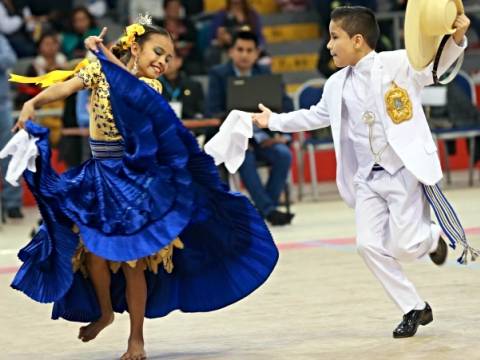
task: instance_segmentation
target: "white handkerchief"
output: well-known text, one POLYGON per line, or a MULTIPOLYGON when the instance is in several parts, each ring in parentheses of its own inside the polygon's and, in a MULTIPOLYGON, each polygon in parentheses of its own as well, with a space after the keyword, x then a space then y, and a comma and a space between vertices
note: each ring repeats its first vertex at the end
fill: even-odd
POLYGON ((232 110, 227 117, 221 126, 218 133, 208 142, 205 144, 204 149, 206 153, 213 157, 216 165, 224 163, 227 169, 230 173, 235 173, 244 161, 245 156, 245 152, 248 148, 248 141, 253 135, 253 125, 250 113, 237 110, 232 110))
POLYGON ((37 137, 30 137, 28 133, 23 129, 20 129, 10 140, 0 152, 0 159, 12 155, 12 158, 9 163, 5 178, 5 180, 14 186, 19 186, 18 180, 25 170, 27 169, 33 172, 36 172, 35 160, 38 155, 38 149, 36 145, 37 137))

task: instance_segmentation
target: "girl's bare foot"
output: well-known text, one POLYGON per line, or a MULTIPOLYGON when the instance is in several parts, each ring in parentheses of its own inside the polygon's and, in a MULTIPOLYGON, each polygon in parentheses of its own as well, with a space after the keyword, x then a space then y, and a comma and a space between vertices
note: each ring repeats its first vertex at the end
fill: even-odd
POLYGON ((113 313, 103 316, 98 320, 80 328, 78 338, 84 342, 87 342, 92 340, 106 327, 111 324, 114 320, 114 315, 113 313))
POLYGON ((144 349, 144 344, 143 339, 129 339, 127 353, 123 354, 120 360, 143 360, 147 359, 146 353, 144 349))

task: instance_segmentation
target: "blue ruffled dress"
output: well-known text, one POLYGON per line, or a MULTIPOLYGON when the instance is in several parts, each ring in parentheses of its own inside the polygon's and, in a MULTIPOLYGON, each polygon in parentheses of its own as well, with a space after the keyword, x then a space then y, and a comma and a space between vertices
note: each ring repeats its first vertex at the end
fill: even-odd
MULTIPOLYGON (((247 198, 238 193, 230 192, 220 179, 212 158, 200 150, 195 139, 179 120, 162 96, 150 87, 99 54, 99 59, 110 89, 110 100, 116 126, 122 137, 122 142, 115 144, 93 144, 98 149, 91 160, 60 175, 51 168, 48 129, 27 121, 26 130, 38 139, 37 173, 25 171, 24 176, 37 201, 44 223, 30 243, 18 253, 23 264, 13 280, 12 286, 40 303, 54 302, 52 318, 63 318, 70 321, 91 322, 100 317, 100 309, 92 283, 78 271, 74 272, 71 261, 82 240, 88 250, 105 259, 116 261, 128 261, 145 257, 155 253, 172 243, 177 236, 183 242, 184 248, 173 253, 174 270, 170 273, 160 268, 157 273, 145 271, 148 293, 145 317, 161 317, 176 309, 186 312, 203 312, 222 308, 247 296, 266 281, 278 261, 278 252, 266 224, 247 198), (75 224, 80 233, 74 232, 75 224)), ((125 281, 123 272, 112 273, 111 292, 114 312, 128 311, 125 295, 125 281)))

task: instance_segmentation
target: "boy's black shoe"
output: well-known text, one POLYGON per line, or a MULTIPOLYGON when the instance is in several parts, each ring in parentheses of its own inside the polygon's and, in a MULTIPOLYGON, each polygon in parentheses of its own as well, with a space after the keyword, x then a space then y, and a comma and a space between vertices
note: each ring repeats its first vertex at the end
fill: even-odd
POLYGON ((432 253, 429 254, 430 257, 433 263, 439 266, 444 264, 446 260, 448 252, 448 247, 444 239, 440 236, 438 243, 437 249, 432 253))
POLYGON ((433 321, 432 310, 428 303, 424 303, 427 304, 423 310, 412 310, 403 316, 403 320, 402 321, 393 332, 393 338, 403 338, 410 337, 414 336, 417 330, 419 325, 423 326, 428 324, 433 321))

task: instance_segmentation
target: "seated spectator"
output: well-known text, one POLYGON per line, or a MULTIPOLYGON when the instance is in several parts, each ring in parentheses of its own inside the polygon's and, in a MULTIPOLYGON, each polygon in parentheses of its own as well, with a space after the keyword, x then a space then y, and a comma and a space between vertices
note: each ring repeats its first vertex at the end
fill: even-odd
POLYGON ((265 40, 263 36, 260 16, 250 5, 248 0, 227 0, 225 9, 219 11, 214 17, 211 24, 210 47, 206 50, 205 59, 207 67, 218 64, 223 63, 227 60, 228 56, 227 52, 232 43, 233 34, 241 29, 254 32, 259 40, 259 46, 262 50, 265 44, 265 40))
MULTIPOLYGON (((279 133, 275 133, 254 127, 254 136, 246 153, 244 162, 238 171, 255 205, 266 219, 273 225, 284 225, 290 223, 294 215, 282 212, 277 209, 280 195, 285 186, 291 163, 291 154, 288 145, 289 137, 279 133), (266 185, 263 185, 257 170, 257 161, 265 162, 271 166, 269 178, 266 185)), ((272 73, 269 68, 259 65, 257 61, 260 52, 258 39, 255 33, 247 31, 240 31, 234 37, 229 54, 231 60, 227 63, 213 67, 209 73, 209 88, 207 102, 207 115, 221 118, 226 116, 226 90, 229 77, 252 76, 272 73)), ((291 101, 285 93, 283 103, 283 111, 290 111, 293 107, 291 101)))
POLYGON ((0 0, 0 33, 5 35, 18 57, 29 57, 35 55, 35 46, 32 33, 35 28, 36 20, 32 17, 28 7, 20 8, 15 7, 11 0, 0 0))
MULTIPOLYGON (((38 54, 28 68, 25 75, 29 77, 41 76, 51 71, 61 69, 66 69, 68 68, 66 56, 60 52, 60 44, 59 35, 54 32, 48 32, 43 34, 37 44, 38 54)), ((41 87, 34 84, 18 84, 17 89, 17 96, 15 100, 15 107, 20 109, 23 103, 34 97, 42 90, 41 87)))
POLYGON ((204 118, 204 95, 202 87, 200 83, 190 78, 182 71, 183 65, 183 59, 178 52, 171 60, 167 69, 160 79, 163 87, 162 94, 169 102, 176 102, 181 103, 181 118, 184 119, 204 118))
MULTIPOLYGON (((167 70, 160 79, 163 87, 162 94, 170 103, 173 109, 179 109, 181 119, 200 119, 205 118, 204 113, 205 98, 202 86, 200 83, 190 78, 183 70, 183 59, 177 52, 170 62, 167 70)), ((192 131, 202 144, 206 139, 210 139, 218 130, 218 128, 206 127, 208 128, 196 128, 192 131), (205 136, 199 139, 200 134, 205 136)))
MULTIPOLYGON (((11 130, 14 123, 12 116, 12 105, 10 97, 10 85, 7 80, 7 70, 13 66, 17 59, 15 53, 6 38, 0 33, 0 149, 3 149, 12 136, 11 130)), ((10 158, 0 159, 0 191, 2 211, 2 216, 12 218, 23 218, 21 210, 22 202, 22 192, 21 187, 15 187, 4 181, 10 158)), ((6 220, 3 217, 2 221, 6 220)))
MULTIPOLYGON (((54 70, 68 69, 67 59, 65 55, 60 52, 60 45, 59 34, 52 32, 48 32, 42 35, 38 43, 38 54, 33 61, 27 70, 26 76, 34 77, 43 75, 54 70)), ((15 100, 16 107, 21 108, 22 104, 36 95, 43 89, 35 84, 18 84, 17 91, 17 96, 15 100)), ((52 145, 56 145, 60 139, 61 121, 60 117, 56 116, 48 116, 41 119, 42 124, 50 128, 50 138, 52 145)), ((65 102, 60 101, 51 103, 42 108, 54 109, 63 108, 65 102)))
POLYGON ((197 53, 195 45, 197 34, 195 26, 189 19, 185 17, 185 10, 180 0, 164 0, 164 20, 159 21, 159 25, 165 28, 171 34, 174 41, 175 47, 184 60, 183 69, 187 74, 196 74, 203 73, 203 64, 197 53))
POLYGON ((63 34, 62 46, 62 50, 68 59, 82 58, 86 56, 86 50, 84 45, 84 41, 88 36, 97 35, 101 32, 97 26, 94 18, 87 8, 83 7, 78 7, 73 10, 71 17, 71 30, 63 34))

